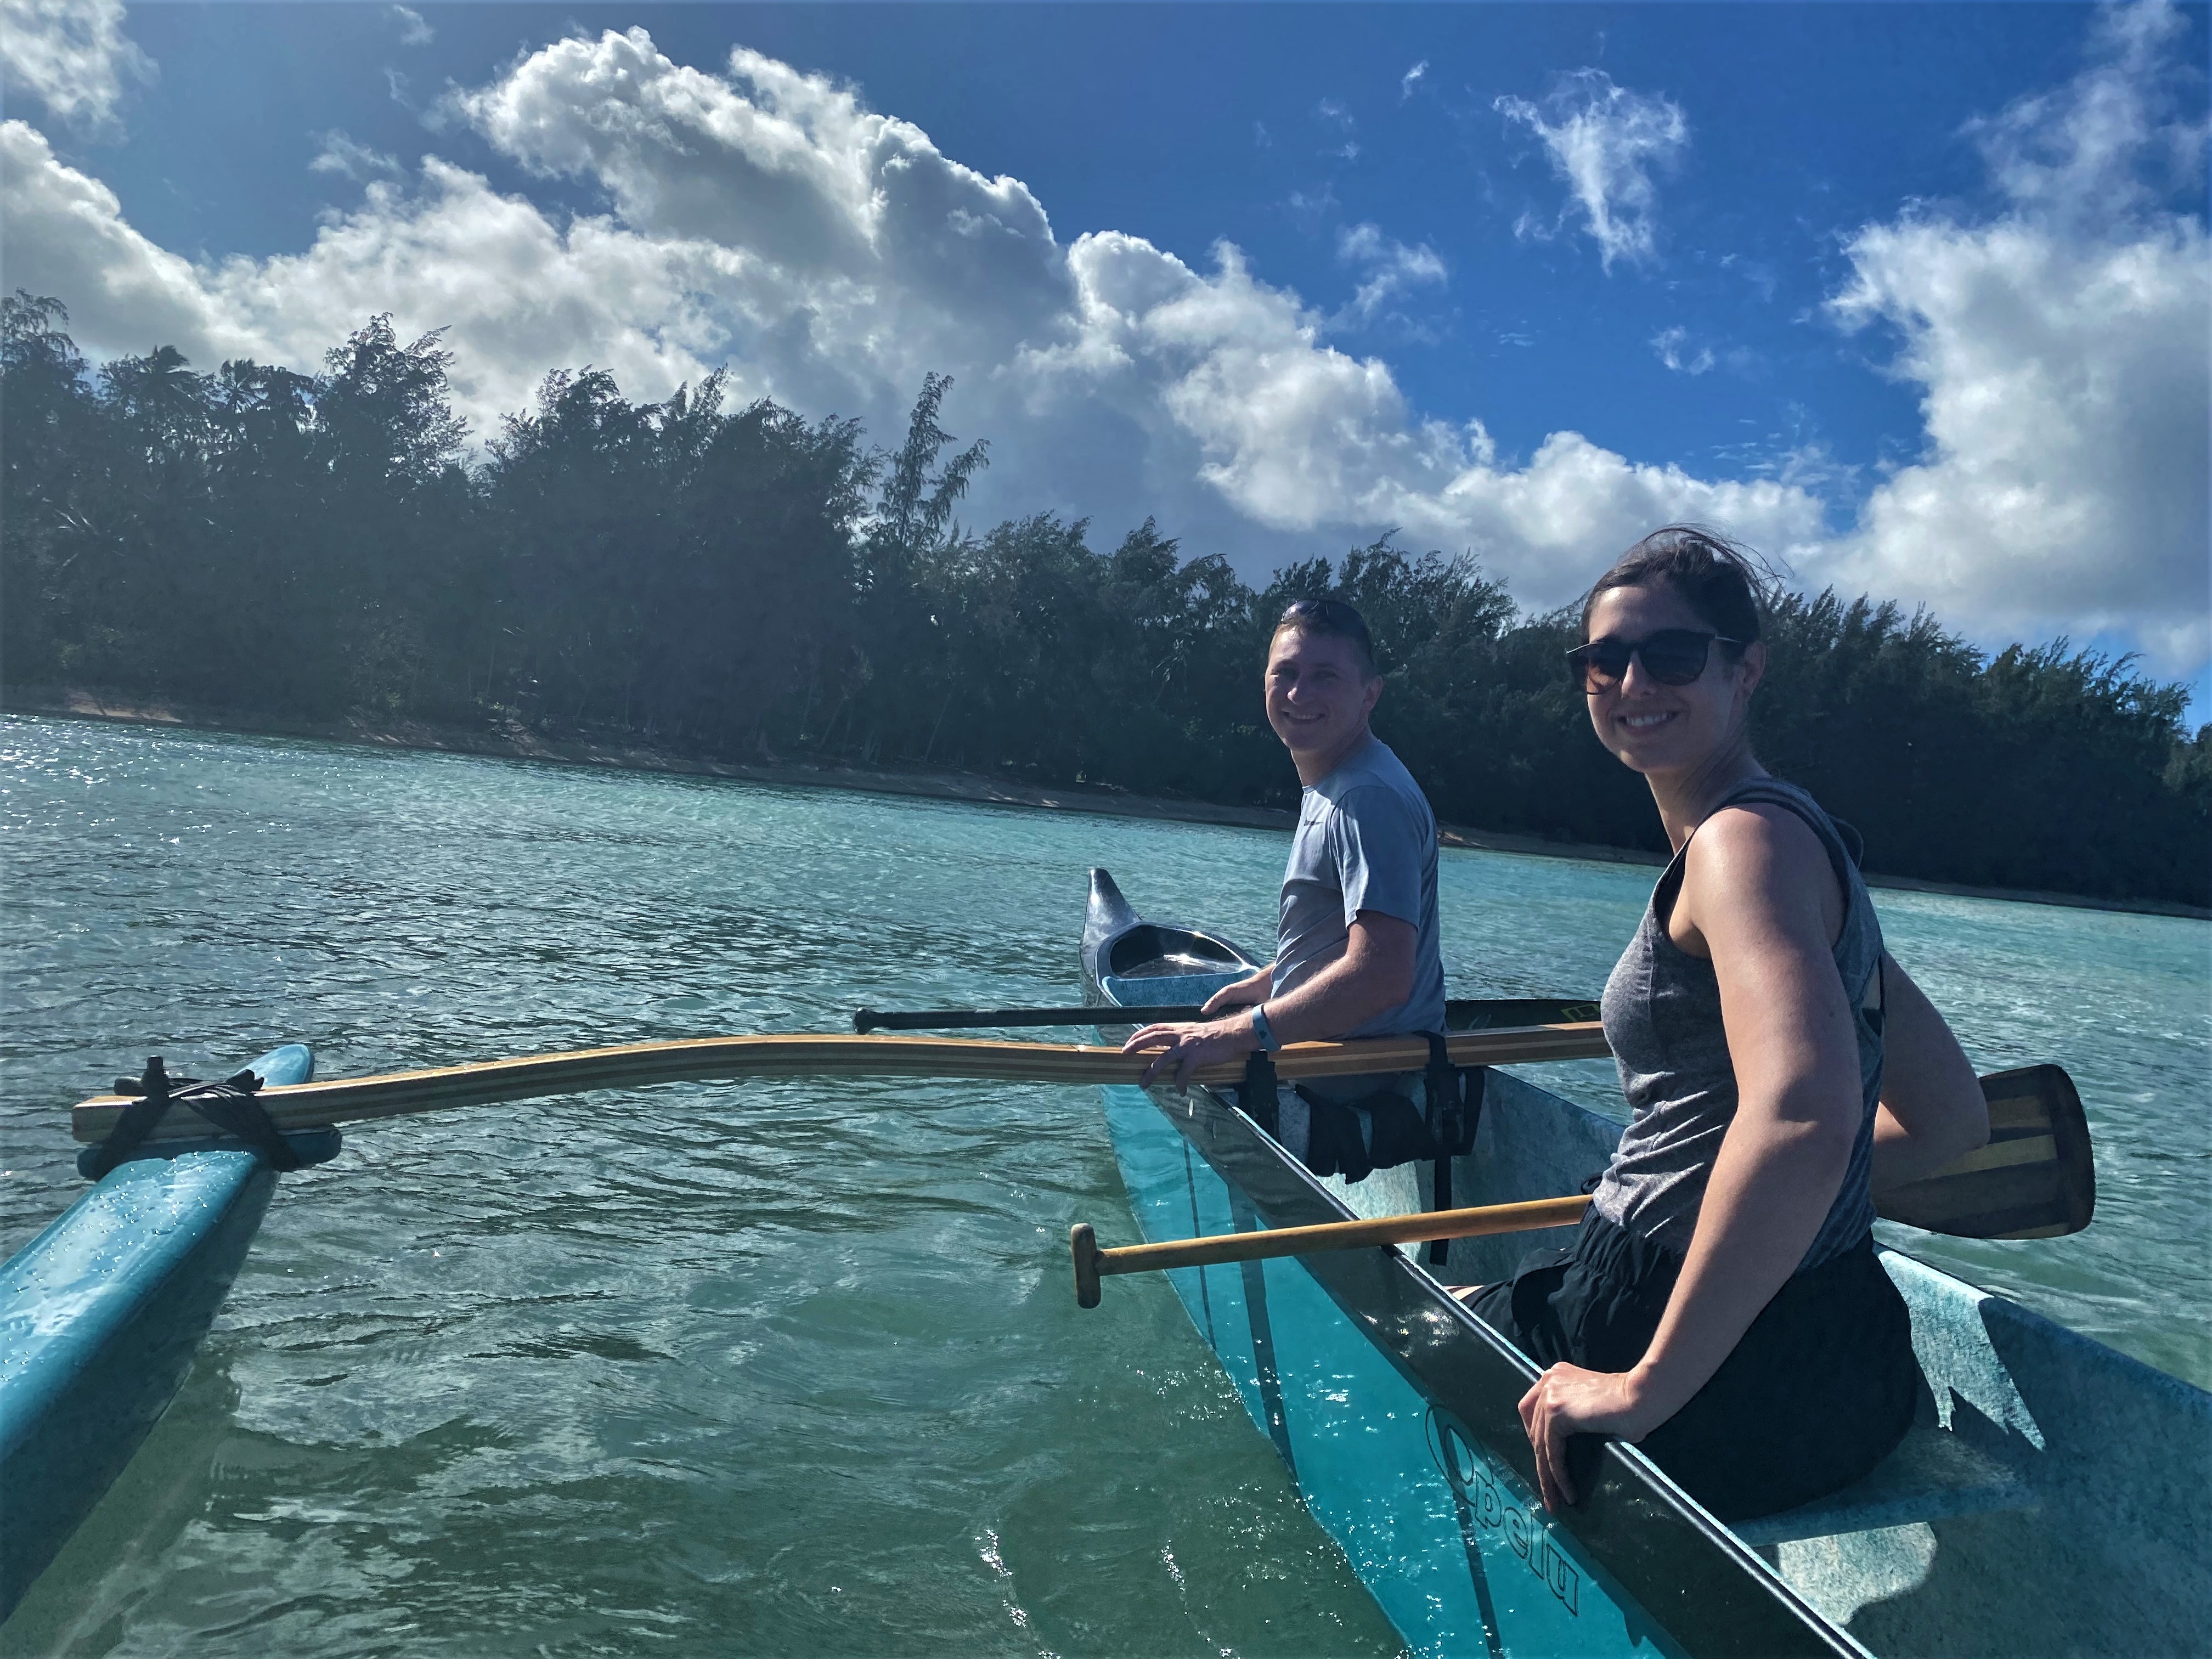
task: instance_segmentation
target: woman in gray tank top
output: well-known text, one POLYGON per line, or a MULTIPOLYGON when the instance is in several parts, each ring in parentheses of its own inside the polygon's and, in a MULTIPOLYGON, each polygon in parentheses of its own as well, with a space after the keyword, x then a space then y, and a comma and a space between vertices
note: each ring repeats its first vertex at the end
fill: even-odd
POLYGON ((1856 838, 1800 789, 1766 775, 1747 744, 1748 702, 1763 674, 1762 575, 1741 552, 1710 533, 1672 526, 1640 542, 1598 582, 1583 606, 1583 645, 1570 656, 1600 740, 1649 784, 1675 853, 1604 994, 1603 1021, 1633 1115, 1571 1249, 1532 1255, 1512 1280, 1475 1296, 1473 1309, 1547 1369, 1521 1403, 1547 1505, 1575 1501, 1563 1454, 1569 1434, 1592 1431, 1638 1443, 1691 1493, 1726 1520, 1790 1509, 1858 1480, 1893 1448, 1911 1423, 1919 1382, 1905 1308, 1872 1250, 1873 1188, 1935 1170, 1987 1139, 1986 1112, 1974 1073, 1938 1014, 1887 955, 1857 864, 1856 838))

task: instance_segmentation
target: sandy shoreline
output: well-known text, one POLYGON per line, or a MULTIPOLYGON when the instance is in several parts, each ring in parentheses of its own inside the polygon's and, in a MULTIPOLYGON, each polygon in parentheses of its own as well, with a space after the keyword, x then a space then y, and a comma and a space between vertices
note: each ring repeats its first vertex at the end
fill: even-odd
MULTIPOLYGON (((356 718, 323 721, 294 720, 75 688, 13 687, 0 692, 0 711, 158 726, 307 738, 318 740, 728 779, 787 787, 833 788, 1019 807, 1290 831, 1296 820, 1291 810, 1237 806, 1101 788, 1042 787, 987 775, 914 769, 872 769, 779 761, 745 764, 709 761, 647 745, 545 736, 515 724, 503 729, 471 729, 404 721, 374 724, 356 718)), ((2157 901, 2115 901, 2075 895, 1984 888, 1868 873, 1870 887, 2212 921, 2212 908, 2157 901)), ((1640 850, 1555 841, 1443 824, 1439 837, 1449 847, 1652 866, 1664 863, 1658 855, 1640 850)))

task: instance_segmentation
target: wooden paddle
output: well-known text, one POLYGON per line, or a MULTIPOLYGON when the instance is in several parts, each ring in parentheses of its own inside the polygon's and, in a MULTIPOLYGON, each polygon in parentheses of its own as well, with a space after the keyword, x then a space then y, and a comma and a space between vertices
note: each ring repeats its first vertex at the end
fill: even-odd
POLYGON ((936 1030, 980 1028, 1004 1029, 1130 1024, 1136 1018, 1141 1023, 1197 1021, 1204 1017, 1201 1005, 1179 1005, 1131 1009, 1103 1005, 1083 1006, 1011 1008, 990 1010, 938 1009, 897 1012, 858 1009, 854 1015, 854 1030, 861 1035, 878 1030, 936 1030))
MULTIPOLYGON (((1881 1218, 1954 1237, 1998 1239, 2043 1238, 2068 1235, 2088 1225, 2094 1209, 2094 1159, 2085 1115, 2072 1080, 2060 1066, 2046 1064, 1991 1074, 1980 1079, 1990 1115, 1990 1141, 1932 1176, 1875 1194, 1881 1218)), ((1508 1204, 1211 1237, 1101 1250, 1090 1224, 1079 1223, 1070 1231, 1079 1305, 1097 1307, 1102 1275, 1303 1255, 1316 1251, 1473 1237, 1574 1224, 1590 1200, 1572 1195, 1508 1204)))
POLYGON ((1304 1255, 1319 1251, 1482 1236, 1574 1224, 1591 1201, 1583 1194, 1516 1203, 1215 1236, 1101 1250, 1090 1224, 1076 1223, 1070 1234, 1079 1305, 1087 1309, 1099 1305, 1101 1276, 1304 1255))
POLYGON ((2045 1064, 1994 1073, 1980 1079, 1990 1112, 1990 1138, 1986 1145, 1924 1179, 1876 1193, 1876 1209, 1883 1218, 1951 1236, 2008 1239, 2055 1237, 2076 1232, 2090 1224, 2096 1203, 2094 1154, 2083 1107, 2071 1078, 2057 1065, 2045 1064))
MULTIPOLYGON (((923 1077, 1079 1085, 1134 1085, 1154 1057, 1103 1047, 902 1036, 793 1035, 738 1036, 630 1045, 262 1090, 256 1097, 279 1130, 403 1115, 477 1104, 661 1083, 744 1077, 923 1077)), ((1600 1024, 1592 1021, 1465 1033, 1446 1039, 1454 1064, 1472 1066, 1602 1056, 1609 1052, 1600 1024)), ((1279 1077, 1294 1079, 1421 1071, 1429 1061, 1428 1045, 1421 1037, 1290 1044, 1273 1056, 1279 1077)), ((103 1141, 129 1102, 127 1097, 105 1094, 73 1107, 71 1133, 81 1142, 103 1141)), ((186 1109, 170 1111, 149 1133, 149 1141, 204 1137, 209 1127, 186 1109)), ((1197 1083, 1225 1085, 1242 1081, 1243 1062, 1231 1060, 1196 1072, 1197 1083)))
MULTIPOLYGON (((1202 1006, 1093 1006, 994 1009, 945 1009, 889 1012, 862 1008, 854 1012, 854 1031, 862 1035, 877 1030, 936 1030, 978 1028, 1004 1029, 1196 1021, 1205 1017, 1202 1006)), ((1598 1004, 1593 1000, 1526 998, 1454 1000, 1446 1003, 1447 1031, 1499 1029, 1593 1021, 1598 1018, 1598 1004)))

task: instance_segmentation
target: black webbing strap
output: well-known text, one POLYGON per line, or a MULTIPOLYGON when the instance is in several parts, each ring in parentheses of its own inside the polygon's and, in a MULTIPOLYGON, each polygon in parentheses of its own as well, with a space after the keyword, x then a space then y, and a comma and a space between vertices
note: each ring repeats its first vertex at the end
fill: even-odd
POLYGON ((243 1070, 228 1079, 210 1082, 168 1078, 161 1056, 151 1056, 142 1079, 118 1079, 117 1091, 137 1096, 126 1106, 108 1137, 80 1160, 80 1169, 88 1177, 97 1181, 133 1155, 173 1104, 187 1107, 225 1133, 246 1142, 278 1170, 297 1170, 304 1163, 254 1097, 263 1080, 250 1070, 243 1070))
MULTIPOLYGON (((1451 1062, 1446 1038, 1438 1033, 1427 1033, 1430 1058, 1424 1073, 1429 1132, 1437 1150, 1435 1163, 1431 1210, 1441 1211, 1453 1208, 1451 1163, 1454 1157, 1471 1151, 1481 1109, 1485 1078, 1483 1067, 1463 1070, 1451 1062)), ((1434 1240, 1430 1243, 1429 1264, 1442 1267, 1448 1259, 1449 1240, 1434 1240)))
POLYGON ((1279 1076, 1269 1052, 1256 1048, 1248 1055, 1244 1077, 1239 1087, 1239 1103, 1245 1115, 1272 1138, 1279 1136, 1279 1076))

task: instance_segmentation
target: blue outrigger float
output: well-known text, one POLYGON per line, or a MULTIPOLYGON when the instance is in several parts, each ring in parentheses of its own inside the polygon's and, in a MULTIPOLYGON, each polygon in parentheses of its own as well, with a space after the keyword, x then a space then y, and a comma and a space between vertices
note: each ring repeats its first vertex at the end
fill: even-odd
MULTIPOLYGON (((117 1478, 174 1397, 266 1212, 277 1177, 268 1157, 237 1141, 210 1139, 153 1142, 100 1176, 94 1187, 0 1268, 0 1618, 3 1620, 117 1478)), ((311 1049, 295 1042, 272 1050, 245 1068, 270 1087, 309 1082, 314 1071, 311 1049)), ((338 1133, 325 1128, 288 1135, 291 1162, 319 1164, 337 1153, 338 1133)))
MULTIPOLYGON (((1698 1656, 2164 1656, 2206 1652, 2205 1609, 2212 1607, 2212 1395, 1893 1249, 1881 1259, 1908 1304, 1926 1385, 1919 1420, 1899 1450, 1860 1485, 1803 1509, 1729 1527, 1710 1516, 1633 1447, 1607 1443, 1577 1507, 1558 1519, 1543 1511, 1516 1404, 1535 1371, 1444 1288, 1504 1279, 1533 1242, 1525 1235, 1457 1239, 1432 1269, 1412 1245, 1170 1270, 1175 1291, 1316 1516, 1415 1654, 1604 1659, 1650 1650, 1698 1656)), ((1139 1231, 1152 1243, 1428 1210, 1434 1181, 1427 1164, 1400 1164, 1352 1185, 1310 1175, 1227 1090, 1105 1087, 1104 1111, 1139 1231)), ((1573 1194, 1609 1159, 1620 1126, 1507 1073, 1484 1072, 1472 1150, 1450 1162, 1453 1202, 1488 1206, 1573 1194)), ((1217 934, 1142 920, 1103 871, 1093 871, 1082 941, 1082 967, 1092 1001, 1131 1011, 1196 1004, 1259 963, 1217 934)), ((1103 1035, 1127 1031, 1101 1010, 1103 1035)))

